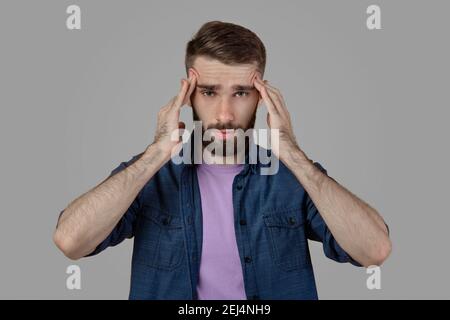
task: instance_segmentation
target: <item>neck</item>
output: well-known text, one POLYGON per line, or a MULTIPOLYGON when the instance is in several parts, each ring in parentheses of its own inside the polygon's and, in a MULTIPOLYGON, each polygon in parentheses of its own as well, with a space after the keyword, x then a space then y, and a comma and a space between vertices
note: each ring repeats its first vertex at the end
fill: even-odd
POLYGON ((244 164, 245 162, 245 150, 243 150, 232 155, 226 156, 215 155, 211 153, 211 151, 206 148, 203 148, 203 157, 204 163, 208 164, 225 165, 233 165, 244 164))

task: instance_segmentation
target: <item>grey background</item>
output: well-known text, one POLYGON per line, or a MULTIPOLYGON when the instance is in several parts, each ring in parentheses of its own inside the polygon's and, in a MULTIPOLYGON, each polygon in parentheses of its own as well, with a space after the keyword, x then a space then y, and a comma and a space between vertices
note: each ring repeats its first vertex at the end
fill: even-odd
MULTIPOLYGON (((185 44, 204 22, 217 19, 241 24, 255 31, 265 43, 268 54, 266 77, 282 91, 291 113, 298 141, 309 157, 321 163, 335 179, 380 211, 390 226, 394 252, 382 268, 382 290, 368 291, 365 270, 325 259, 320 244, 312 243, 311 248, 319 295, 323 299, 450 298, 448 269, 450 265, 447 235, 449 219, 448 200, 449 163, 448 136, 449 48, 448 1, 194 1, 42 1, 1 0, 0 5, 0 124, 1 154, 0 179, 0 298, 123 299, 128 297, 132 241, 128 240, 96 257, 75 262, 82 269, 82 291, 66 290, 66 267, 73 263, 58 251, 51 240, 57 215, 71 200, 103 180, 119 163, 142 151, 153 139, 156 112, 177 92, 180 78, 185 76, 183 63, 185 44), (66 30, 66 7, 76 3, 82 8, 82 31, 66 30), (369 31, 366 27, 366 8, 371 4, 381 5, 382 30, 369 31)), ((265 127, 265 114, 259 111, 258 127, 265 127)), ((185 109, 181 118, 188 120, 192 117, 185 109)))

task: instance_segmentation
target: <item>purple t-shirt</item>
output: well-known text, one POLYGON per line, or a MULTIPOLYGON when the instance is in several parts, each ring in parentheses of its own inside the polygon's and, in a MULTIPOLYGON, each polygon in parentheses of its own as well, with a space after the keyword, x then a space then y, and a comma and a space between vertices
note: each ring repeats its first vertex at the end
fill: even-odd
POLYGON ((196 169, 200 188, 203 219, 203 230, 202 251, 200 265, 199 281, 197 287, 198 299, 203 300, 217 299, 222 300, 232 299, 239 300, 246 299, 242 269, 235 235, 233 206, 232 199, 232 184, 235 176, 243 169, 243 165, 217 165, 199 164, 196 169))

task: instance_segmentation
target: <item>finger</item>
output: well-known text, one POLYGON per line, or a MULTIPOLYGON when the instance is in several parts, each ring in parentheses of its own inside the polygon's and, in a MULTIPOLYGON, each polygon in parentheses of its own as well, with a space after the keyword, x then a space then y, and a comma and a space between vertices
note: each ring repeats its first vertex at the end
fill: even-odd
POLYGON ((197 82, 199 78, 199 72, 192 67, 190 68, 189 68, 188 72, 190 79, 192 87, 189 89, 193 91, 188 92, 187 102, 192 108, 192 96, 193 92, 195 92, 197 82))
POLYGON ((272 86, 267 82, 266 85, 267 90, 268 88, 269 95, 277 104, 283 112, 288 112, 287 109, 287 107, 284 99, 279 89, 276 88, 272 86))
POLYGON ((183 105, 189 104, 188 105, 192 106, 191 97, 192 94, 195 89, 197 80, 195 75, 193 74, 192 74, 189 79, 189 88, 187 93, 183 102, 183 105))
POLYGON ((275 114, 279 113, 278 112, 273 102, 269 96, 269 95, 266 88, 263 84, 261 80, 256 77, 254 83, 255 88, 258 90, 269 112, 270 113, 275 114))
POLYGON ((287 115, 288 112, 287 109, 284 104, 282 99, 274 90, 270 88, 266 85, 267 91, 275 106, 280 115, 284 115, 283 116, 287 115))
POLYGON ((173 108, 178 109, 180 109, 183 104, 184 99, 188 90, 189 86, 188 82, 184 79, 182 79, 181 82, 181 87, 179 92, 173 104, 173 108))
POLYGON ((277 96, 277 100, 281 103, 280 104, 284 105, 284 99, 279 89, 276 88, 269 84, 269 82, 266 82, 266 86, 269 90, 270 93, 270 91, 272 92, 277 96))
POLYGON ((255 82, 255 86, 258 90, 259 91, 264 102, 269 112, 270 113, 277 114, 278 112, 276 107, 274 103, 270 97, 267 89, 263 84, 259 82, 255 82))
MULTIPOLYGON (((259 90, 258 90, 255 85, 256 90, 257 89, 258 93, 258 102, 257 106, 259 107, 260 105, 263 101, 262 95, 260 94, 259 90)), ((252 80, 254 85, 254 82, 256 82, 256 78, 261 79, 261 73, 258 71, 257 71, 254 76, 253 80, 252 80)))
POLYGON ((280 99, 277 94, 276 96, 275 90, 277 90, 277 89, 269 85, 267 80, 261 81, 263 80, 259 81, 263 84, 267 91, 269 96, 274 103, 275 108, 276 108, 279 113, 283 113, 282 98, 280 101, 280 99))

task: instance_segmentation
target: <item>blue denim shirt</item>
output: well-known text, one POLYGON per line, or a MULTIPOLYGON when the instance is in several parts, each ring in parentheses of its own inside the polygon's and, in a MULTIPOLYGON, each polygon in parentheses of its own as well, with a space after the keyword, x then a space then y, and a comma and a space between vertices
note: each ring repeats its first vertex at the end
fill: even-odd
MULTIPOLYGON (((357 266, 362 266, 350 257, 337 243, 309 196, 297 179, 280 160, 277 175, 260 175, 261 164, 246 163, 242 171, 235 177, 232 187, 236 239, 243 272, 245 291, 248 299, 318 299, 307 239, 322 242, 325 255, 338 262, 349 262, 357 266)), ((202 248, 202 215, 200 194, 195 164, 178 164, 168 161, 143 188, 111 233, 89 256, 97 254, 108 247, 117 245, 125 239, 134 237, 134 244, 129 299, 197 299, 196 287, 199 276, 199 270, 202 248)), ((110 174, 115 174, 128 166, 141 155, 137 155, 127 162, 122 163, 110 174)), ((328 173, 319 163, 315 164, 324 174, 328 173)))

